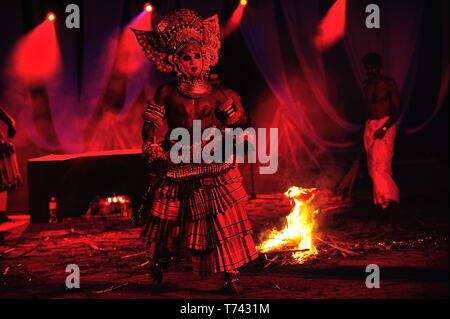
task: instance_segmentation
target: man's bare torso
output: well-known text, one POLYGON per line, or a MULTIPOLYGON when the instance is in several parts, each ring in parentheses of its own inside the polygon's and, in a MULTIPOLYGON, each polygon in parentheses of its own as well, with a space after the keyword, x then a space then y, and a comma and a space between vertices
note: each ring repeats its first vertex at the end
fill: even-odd
POLYGON ((366 119, 379 119, 391 115, 392 107, 391 102, 392 93, 395 88, 395 82, 391 79, 387 77, 380 75, 374 79, 366 80, 364 84, 364 95, 366 107, 366 119))

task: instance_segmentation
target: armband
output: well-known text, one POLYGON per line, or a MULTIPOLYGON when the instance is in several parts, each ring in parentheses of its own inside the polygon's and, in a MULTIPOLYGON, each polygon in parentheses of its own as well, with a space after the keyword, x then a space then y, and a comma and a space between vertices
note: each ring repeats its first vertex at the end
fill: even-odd
POLYGON ((160 127, 162 124, 165 117, 165 110, 164 106, 153 103, 153 101, 149 101, 146 109, 142 115, 144 122, 149 124, 156 128, 160 127))

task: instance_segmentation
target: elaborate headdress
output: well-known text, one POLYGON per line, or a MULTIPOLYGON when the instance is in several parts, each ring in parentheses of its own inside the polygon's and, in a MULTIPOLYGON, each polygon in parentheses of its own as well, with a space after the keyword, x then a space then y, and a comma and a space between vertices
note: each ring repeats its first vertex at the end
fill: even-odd
POLYGON ((200 92, 208 85, 207 81, 210 66, 214 66, 218 61, 218 53, 220 46, 220 41, 219 37, 220 29, 217 15, 204 20, 192 10, 184 9, 178 9, 169 13, 159 22, 154 30, 150 31, 146 31, 131 29, 135 34, 139 43, 142 47, 147 58, 153 62, 160 71, 169 73, 176 71, 179 83, 178 88, 191 87, 192 95, 196 95, 196 90, 200 92), (203 67, 200 76, 195 78, 188 75, 183 68, 177 53, 181 51, 185 46, 194 42, 198 44, 201 48, 203 67))

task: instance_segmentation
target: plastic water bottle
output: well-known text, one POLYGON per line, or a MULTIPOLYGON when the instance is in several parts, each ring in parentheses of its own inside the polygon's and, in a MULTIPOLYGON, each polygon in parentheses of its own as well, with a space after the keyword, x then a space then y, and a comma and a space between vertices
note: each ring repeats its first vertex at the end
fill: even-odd
POLYGON ((58 221, 57 210, 58 212, 58 206, 55 197, 52 196, 49 202, 49 223, 57 223, 58 221))

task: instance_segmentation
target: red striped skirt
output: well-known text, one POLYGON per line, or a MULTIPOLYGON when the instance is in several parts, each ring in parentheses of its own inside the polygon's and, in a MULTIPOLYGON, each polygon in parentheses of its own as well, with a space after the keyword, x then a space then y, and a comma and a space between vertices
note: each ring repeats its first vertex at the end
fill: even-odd
POLYGON ((191 176, 187 179, 181 178, 174 179, 166 177, 156 179, 152 189, 149 208, 149 213, 142 234, 146 242, 151 257, 157 259, 157 252, 163 250, 175 254, 188 253, 192 261, 194 273, 202 275, 210 275, 216 272, 229 272, 234 270, 256 258, 257 254, 252 235, 251 225, 243 206, 247 199, 247 195, 242 185, 242 177, 236 166, 232 166, 230 169, 213 175, 198 176, 191 176))

